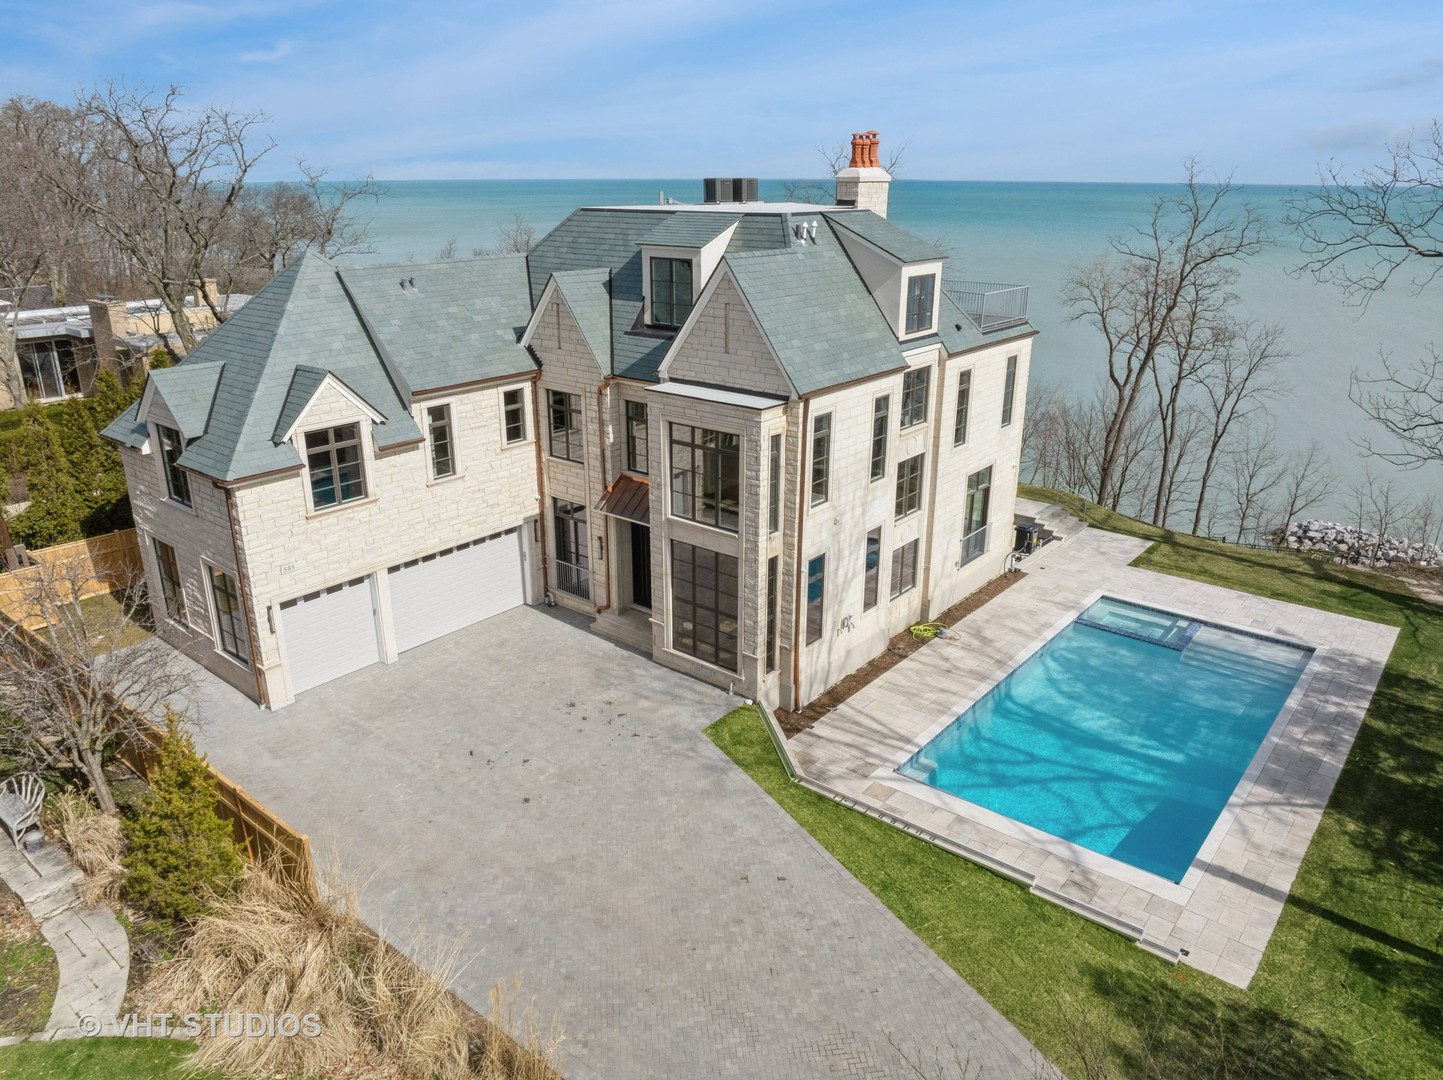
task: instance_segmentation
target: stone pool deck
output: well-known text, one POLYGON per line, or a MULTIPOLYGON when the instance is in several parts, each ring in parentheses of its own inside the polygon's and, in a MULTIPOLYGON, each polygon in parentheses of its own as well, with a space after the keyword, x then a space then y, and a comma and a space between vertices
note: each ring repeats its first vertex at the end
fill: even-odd
POLYGON ((1395 628, 1127 566, 1149 543, 1071 523, 1066 540, 1045 547, 1022 563, 1025 579, 897 666, 786 744, 798 773, 836 796, 931 836, 1039 894, 1131 937, 1148 950, 1245 988, 1253 977, 1395 642, 1395 628), (894 768, 1103 593, 1315 648, 1314 656, 1187 874, 1177 884, 1053 837, 897 775, 894 768))

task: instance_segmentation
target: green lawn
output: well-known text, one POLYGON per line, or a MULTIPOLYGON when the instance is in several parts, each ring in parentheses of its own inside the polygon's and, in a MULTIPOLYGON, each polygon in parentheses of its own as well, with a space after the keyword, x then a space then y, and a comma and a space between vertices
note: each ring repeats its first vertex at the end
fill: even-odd
POLYGON ((16 1080, 157 1080, 183 1076, 198 1080, 215 1074, 183 1071, 193 1050, 189 1044, 165 1039, 128 1038, 72 1039, 49 1043, 27 1043, 0 1049, 0 1077, 16 1080))
MULTIPOLYGON (((1253 985, 1246 992, 1184 967, 1174 970, 1124 940, 971 864, 788 782, 759 717, 749 708, 734 711, 708 729, 712 738, 861 881, 1056 1063, 1073 1077, 1390 1077, 1411 1080, 1443 1071, 1443 622, 1443 609, 1420 600, 1394 580, 1281 553, 1250 551, 1169 533, 1090 507, 1090 523, 1158 541, 1134 565, 1398 626, 1401 635, 1253 985)), ((1050 501, 1079 500, 1036 489, 1025 495, 1050 501)))

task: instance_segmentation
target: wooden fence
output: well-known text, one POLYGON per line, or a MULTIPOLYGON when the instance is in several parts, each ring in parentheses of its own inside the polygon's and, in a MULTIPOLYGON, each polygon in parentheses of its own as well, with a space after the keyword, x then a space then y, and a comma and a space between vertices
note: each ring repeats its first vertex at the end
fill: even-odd
POLYGON ((76 601, 126 588, 144 578, 136 530, 129 529, 71 543, 28 552, 35 565, 0 574, 0 612, 31 630, 44 626, 44 618, 35 611, 33 601, 36 585, 47 573, 63 572, 77 587, 76 601))
MULTIPOLYGON (((308 837, 291 827, 241 787, 207 762, 215 786, 217 814, 231 823, 234 837, 250 860, 274 865, 279 873, 312 895, 317 895, 317 882, 308 837)), ((18 575, 31 574, 31 583, 49 567, 79 558, 89 559, 94 587, 86 596, 112 591, 116 584, 128 585, 138 579, 140 564, 134 529, 108 536, 30 553, 39 565, 0 576, 0 589, 18 575)), ((23 583, 0 595, 0 659, 9 664, 46 668, 63 663, 51 645, 32 631, 44 622, 29 599, 34 590, 23 583)), ((152 720, 112 695, 106 695, 110 707, 138 737, 121 744, 116 756, 136 774, 148 780, 157 760, 164 733, 152 720)))

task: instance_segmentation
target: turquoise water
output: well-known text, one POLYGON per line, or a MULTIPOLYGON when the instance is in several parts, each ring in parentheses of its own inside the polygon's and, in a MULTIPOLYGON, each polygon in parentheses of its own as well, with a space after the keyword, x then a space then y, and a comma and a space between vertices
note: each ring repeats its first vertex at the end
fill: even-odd
POLYGON ((1231 631, 1179 616, 1103 597, 897 769, 899 773, 1020 822, 1174 882, 1185 874, 1311 657, 1311 650, 1231 631))
MULTIPOLYGON (((1090 393, 1105 371, 1105 355, 1096 333, 1070 319, 1056 298, 1071 267, 1106 252, 1109 239, 1146 220, 1154 200, 1176 190, 1167 185, 933 181, 899 179, 892 185, 890 218, 951 251, 958 277, 1030 285, 1030 320, 1041 333, 1034 346, 1033 381, 1064 386, 1079 394, 1090 393)), ((1282 224, 1289 187, 1246 187, 1242 192, 1272 224, 1276 243, 1251 260, 1237 287, 1244 315, 1285 326, 1292 356, 1286 364, 1287 390, 1269 409, 1277 423, 1279 448, 1289 450, 1322 439, 1342 480, 1336 496, 1308 513, 1349 522, 1357 515, 1348 489, 1363 478, 1365 465, 1352 442, 1369 431, 1367 422, 1347 398, 1350 371, 1377 367, 1380 349, 1402 364, 1424 355, 1429 341, 1443 342, 1437 290, 1417 297, 1401 284, 1376 298, 1365 312, 1344 305, 1337 290, 1288 273, 1302 260, 1295 239, 1282 224)), ((517 213, 543 234, 581 205, 655 204, 661 192, 684 202, 701 199, 700 179, 643 179, 635 180, 413 181, 388 183, 390 198, 358 208, 374 239, 376 251, 352 261, 389 262, 431 259, 452 239, 460 256, 497 244, 499 231, 517 213)), ((1381 479, 1395 478, 1400 492, 1414 498, 1431 493, 1443 497, 1443 470, 1403 472, 1375 460, 1370 467, 1381 479)), ((767 201, 783 198, 782 182, 762 180, 758 194, 767 201)), ((1229 523, 1218 520, 1206 532, 1222 532, 1229 523)))

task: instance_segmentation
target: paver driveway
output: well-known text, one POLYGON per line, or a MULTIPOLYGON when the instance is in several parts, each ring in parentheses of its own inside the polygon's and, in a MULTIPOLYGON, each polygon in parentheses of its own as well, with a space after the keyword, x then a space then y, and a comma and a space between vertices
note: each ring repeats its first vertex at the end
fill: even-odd
POLYGON ((618 647, 553 613, 521 608, 308 693, 278 713, 264 713, 217 680, 206 677, 199 700, 205 719, 197 741, 214 763, 311 838, 321 860, 332 837, 347 870, 368 876, 361 914, 404 949, 418 932, 439 939, 465 938, 468 963, 455 989, 484 1012, 489 986, 520 972, 543 1017, 556 1013, 565 1028, 569 1078, 913 1076, 895 1048, 930 1062, 957 1047, 986 1078, 1037 1075, 1031 1045, 937 958, 720 752, 701 730, 737 700, 618 647))

